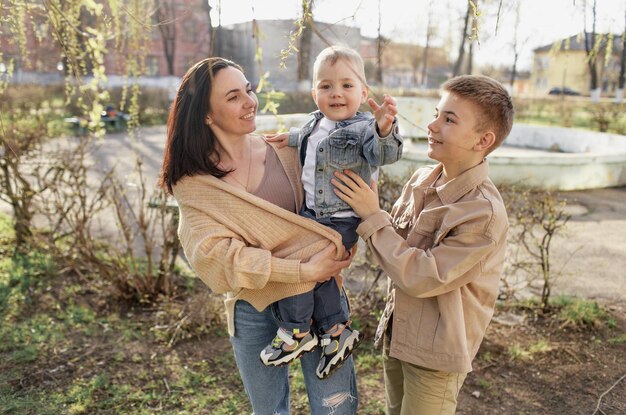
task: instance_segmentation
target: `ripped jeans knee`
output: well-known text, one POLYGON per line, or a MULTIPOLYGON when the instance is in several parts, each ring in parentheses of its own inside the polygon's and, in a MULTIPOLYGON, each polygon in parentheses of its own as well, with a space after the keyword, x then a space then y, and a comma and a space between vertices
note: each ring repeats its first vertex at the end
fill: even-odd
POLYGON ((339 409, 345 404, 354 402, 356 399, 356 397, 351 395, 349 392, 338 392, 327 397, 323 398, 323 407, 329 409, 328 415, 332 415, 336 414, 339 409))

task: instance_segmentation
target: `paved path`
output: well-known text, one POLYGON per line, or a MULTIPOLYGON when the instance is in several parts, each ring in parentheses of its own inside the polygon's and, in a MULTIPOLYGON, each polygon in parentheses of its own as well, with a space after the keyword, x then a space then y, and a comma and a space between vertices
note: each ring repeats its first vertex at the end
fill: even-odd
POLYGON ((555 262, 563 264, 563 275, 557 283, 557 292, 604 300, 626 310, 626 187, 611 188, 566 192, 561 194, 568 199, 573 215, 568 223, 565 236, 554 241, 555 262))

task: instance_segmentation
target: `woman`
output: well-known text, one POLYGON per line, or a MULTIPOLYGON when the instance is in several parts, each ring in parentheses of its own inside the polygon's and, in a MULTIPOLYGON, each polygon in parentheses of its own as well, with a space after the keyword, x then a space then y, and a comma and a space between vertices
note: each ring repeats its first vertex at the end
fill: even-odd
MULTIPOLYGON (((258 101, 239 65, 222 58, 209 58, 195 64, 182 79, 168 121, 168 134, 160 182, 177 200, 180 211, 179 237, 186 256, 196 274, 216 293, 226 293, 228 328, 241 377, 255 415, 289 414, 288 367, 265 367, 259 358, 259 353, 273 338, 279 326, 273 303, 279 299, 311 290, 316 282, 327 280, 349 265, 351 259, 342 259, 344 252, 339 234, 320 224, 297 215, 303 200, 303 192, 300 183, 300 166, 294 149, 276 149, 254 133, 258 101)), ((312 414, 354 414, 357 406, 356 380, 351 359, 328 379, 319 380, 314 373, 321 354, 319 349, 302 357, 302 367, 312 414)), ((343 306, 348 307, 344 294, 343 306)))

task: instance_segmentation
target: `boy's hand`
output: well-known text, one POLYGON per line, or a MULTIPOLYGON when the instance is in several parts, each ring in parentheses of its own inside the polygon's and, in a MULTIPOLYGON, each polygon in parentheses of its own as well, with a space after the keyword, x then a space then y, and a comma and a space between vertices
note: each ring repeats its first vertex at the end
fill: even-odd
POLYGON ((396 100, 392 97, 386 94, 384 94, 382 105, 379 106, 372 98, 368 98, 368 103, 372 110, 377 123, 377 126, 380 137, 387 137, 391 132, 393 122, 398 111, 397 112, 396 100))
POLYGON ((278 148, 282 148, 288 145, 289 135, 288 133, 277 133, 279 134, 265 135, 264 137, 267 142, 270 142, 275 143, 278 148))
POLYGON ((339 172, 335 172, 336 178, 331 179, 331 183, 336 187, 334 190, 338 197, 350 205, 355 212, 364 220, 368 217, 380 210, 379 199, 376 184, 373 180, 370 188, 359 175, 350 170, 344 170, 344 173, 339 172))

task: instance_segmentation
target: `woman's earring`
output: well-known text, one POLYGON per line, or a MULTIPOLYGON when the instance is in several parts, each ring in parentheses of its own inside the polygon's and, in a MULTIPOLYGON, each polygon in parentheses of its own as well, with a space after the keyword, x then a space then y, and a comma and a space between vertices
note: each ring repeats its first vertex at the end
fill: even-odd
POLYGON ((206 124, 208 125, 212 125, 213 122, 210 117, 207 117, 206 120, 206 124))

